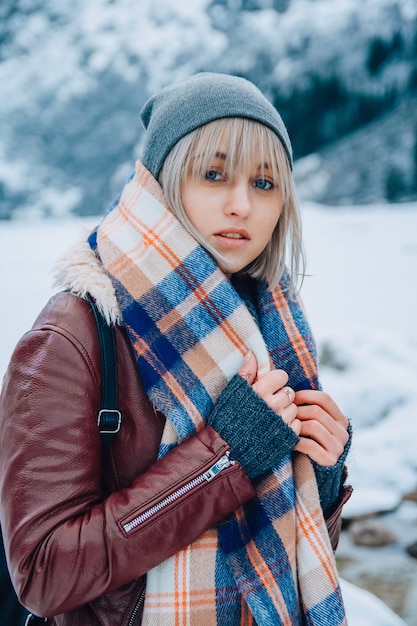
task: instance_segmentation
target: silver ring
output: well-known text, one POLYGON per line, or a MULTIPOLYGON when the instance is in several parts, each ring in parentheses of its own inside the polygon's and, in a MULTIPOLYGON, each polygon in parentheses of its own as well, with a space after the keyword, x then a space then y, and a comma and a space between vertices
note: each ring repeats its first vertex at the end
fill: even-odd
POLYGON ((294 397, 292 395, 293 391, 290 387, 286 387, 281 391, 283 391, 287 394, 289 403, 291 403, 293 398, 294 397))

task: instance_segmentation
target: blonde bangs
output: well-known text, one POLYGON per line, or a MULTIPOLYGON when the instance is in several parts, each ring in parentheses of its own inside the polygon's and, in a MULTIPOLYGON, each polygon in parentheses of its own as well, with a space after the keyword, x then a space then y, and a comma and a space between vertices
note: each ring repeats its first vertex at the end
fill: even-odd
POLYGON ((226 176, 231 176, 233 172, 247 172, 252 169, 254 163, 258 163, 261 176, 267 167, 274 180, 281 185, 281 168, 286 166, 287 160, 284 148, 275 133, 262 124, 249 119, 233 117, 235 118, 223 118, 210 123, 196 130, 190 143, 186 166, 188 172, 197 178, 205 174, 222 143, 227 145, 226 159, 224 165, 224 172, 226 176))

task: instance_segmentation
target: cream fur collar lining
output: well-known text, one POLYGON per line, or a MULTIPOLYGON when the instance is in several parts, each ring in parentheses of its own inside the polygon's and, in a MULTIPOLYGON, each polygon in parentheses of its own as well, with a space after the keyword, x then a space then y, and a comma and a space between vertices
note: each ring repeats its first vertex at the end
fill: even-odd
POLYGON ((99 309, 109 324, 121 324, 121 313, 112 283, 98 259, 83 235, 83 239, 76 242, 60 259, 54 267, 54 287, 67 290, 83 298, 89 293, 95 299, 99 309))

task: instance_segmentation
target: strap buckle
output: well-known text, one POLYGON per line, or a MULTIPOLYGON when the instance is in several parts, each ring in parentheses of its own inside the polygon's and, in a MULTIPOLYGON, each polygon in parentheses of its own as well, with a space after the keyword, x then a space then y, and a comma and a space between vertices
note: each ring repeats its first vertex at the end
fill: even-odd
POLYGON ((97 423, 101 434, 114 434, 119 432, 121 426, 121 422, 122 416, 120 411, 115 409, 101 409, 98 414, 97 423))
POLYGON ((44 618, 36 616, 31 613, 29 613, 24 623, 24 626, 27 626, 41 624, 46 624, 48 620, 48 618, 44 618))

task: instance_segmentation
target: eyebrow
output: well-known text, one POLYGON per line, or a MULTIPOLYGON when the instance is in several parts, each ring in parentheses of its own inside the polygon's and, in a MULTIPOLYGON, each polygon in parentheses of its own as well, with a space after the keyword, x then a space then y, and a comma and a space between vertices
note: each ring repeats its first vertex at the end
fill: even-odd
MULTIPOLYGON (((221 152, 216 152, 215 154, 215 158, 218 158, 224 161, 226 160, 227 156, 225 153, 221 152)), ((271 170, 271 168, 268 162, 266 162, 263 164, 263 168, 260 164, 257 169, 259 170, 264 169, 271 170)))

